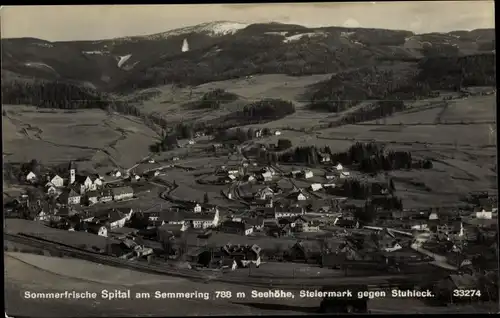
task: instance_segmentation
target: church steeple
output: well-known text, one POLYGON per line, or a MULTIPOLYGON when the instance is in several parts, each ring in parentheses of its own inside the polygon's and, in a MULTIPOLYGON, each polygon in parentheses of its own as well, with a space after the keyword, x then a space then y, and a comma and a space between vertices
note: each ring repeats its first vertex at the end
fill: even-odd
POLYGON ((76 166, 74 162, 72 161, 70 161, 69 166, 69 184, 73 184, 75 182, 76 176, 76 166))

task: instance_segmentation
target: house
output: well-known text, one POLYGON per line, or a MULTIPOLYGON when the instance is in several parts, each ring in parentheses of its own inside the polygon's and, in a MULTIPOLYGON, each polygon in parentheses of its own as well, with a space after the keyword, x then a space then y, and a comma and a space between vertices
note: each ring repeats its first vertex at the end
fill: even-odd
POLYGON ((292 261, 303 261, 307 262, 321 259, 322 252, 320 244, 316 241, 297 241, 290 249, 288 253, 287 258, 292 261))
POLYGON ((347 218, 337 217, 334 222, 334 226, 337 226, 345 228, 359 228, 359 222, 356 220, 351 218, 347 218))
POLYGON ((263 200, 272 199, 274 196, 274 192, 270 187, 266 187, 262 189, 261 189, 256 193, 255 198, 258 199, 263 200))
POLYGON ((125 187, 120 187, 112 188, 111 191, 113 198, 114 201, 128 199, 133 198, 134 192, 132 188, 128 186, 123 186, 125 187))
POLYGON ((219 183, 221 183, 228 184, 236 181, 236 179, 235 175, 231 174, 226 175, 218 179, 219 183))
POLYGON ((76 183, 77 183, 81 186, 83 186, 83 192, 85 192, 92 189, 93 183, 90 177, 88 176, 80 176, 80 175, 76 177, 76 183))
POLYGON ((75 205, 80 204, 81 198, 81 196, 73 187, 65 191, 59 196, 58 200, 63 204, 71 205, 75 205))
POLYGON ((106 237, 108 236, 108 232, 107 228, 103 225, 98 223, 86 223, 86 228, 88 233, 92 233, 101 236, 106 237))
POLYGON ((234 270, 237 269, 237 264, 236 260, 229 258, 223 258, 220 263, 221 268, 224 269, 234 270))
POLYGON ((246 182, 251 182, 255 181, 255 177, 252 175, 246 175, 243 177, 243 181, 246 182))
POLYGON ((255 133, 255 137, 258 138, 262 137, 263 133, 261 129, 256 129, 254 133, 255 133))
POLYGON ((437 225, 436 230, 435 234, 439 237, 446 238, 446 237, 453 238, 460 238, 465 236, 465 230, 462 222, 460 221, 458 222, 453 222, 449 224, 443 224, 437 225))
POLYGON ((280 136, 281 135, 281 131, 277 130, 275 131, 274 132, 275 137, 276 136, 280 136))
POLYGON ((321 163, 327 163, 331 161, 331 158, 329 154, 319 154, 319 158, 321 163))
POLYGON ((257 218, 243 218, 241 221, 253 227, 254 231, 259 231, 263 229, 264 227, 264 218, 260 217, 255 217, 257 218))
POLYGON ((191 139, 188 141, 189 146, 190 145, 194 145, 195 144, 195 140, 191 139))
POLYGON ((260 256, 261 248, 255 244, 250 246, 246 245, 242 246, 243 245, 228 245, 223 246, 221 250, 223 258, 228 258, 232 259, 236 261, 238 267, 246 268, 253 264, 258 268, 261 262, 260 256))
POLYGON ((271 171, 266 171, 257 175, 257 178, 259 181, 268 182, 272 181, 273 177, 273 175, 271 171))
POLYGON ((202 212, 202 208, 200 204, 197 203, 193 208, 193 212, 196 213, 200 213, 202 212))
POLYGON ((99 194, 98 191, 88 191, 90 192, 86 192, 85 196, 86 204, 88 205, 92 205, 98 203, 99 198, 99 194))
POLYGON ((439 218, 438 214, 435 212, 433 212, 429 214, 429 220, 438 220, 439 218))
POLYGON ((296 178, 300 176, 302 172, 299 170, 293 170, 290 172, 290 176, 293 178, 296 178))
POLYGON ((115 209, 110 209, 106 210, 100 211, 92 218, 92 222, 104 225, 105 224, 109 224, 109 228, 112 229, 124 227, 127 220, 129 220, 131 213, 123 213, 123 210, 115 209))
POLYGON ((307 200, 307 196, 300 190, 296 190, 292 192, 286 197, 289 199, 299 201, 303 201, 307 200))
POLYGON ((53 184, 49 183, 45 186, 45 193, 46 191, 47 195, 52 196, 56 195, 57 191, 56 187, 53 184))
POLYGON ((284 208, 278 207, 272 208, 274 211, 274 218, 278 219, 281 218, 294 217, 305 214, 305 210, 301 207, 293 206, 292 207, 284 208))
POLYGON ((304 170, 302 173, 304 179, 308 179, 313 177, 314 175, 312 171, 308 170, 304 170))
POLYGON ((325 173, 325 179, 329 180, 333 180, 338 177, 337 176, 337 175, 333 173, 325 173))
POLYGON ((219 230, 226 233, 230 233, 244 235, 248 235, 252 233, 253 233, 253 226, 244 222, 226 221, 220 225, 220 226, 219 230))
POLYGON ((88 190, 93 191, 94 191, 102 187, 103 183, 102 179, 101 178, 98 174, 94 174, 89 176, 90 181, 92 182, 88 190))
POLYGON ((484 209, 481 210, 483 211, 476 212, 476 216, 475 214, 476 219, 492 219, 493 214, 492 211, 487 211, 484 209))
POLYGON ((184 220, 188 222, 189 225, 194 228, 198 228, 205 229, 218 226, 220 219, 219 211, 216 207, 215 209, 209 212, 205 213, 200 213, 198 212, 191 214, 186 215, 184 220))
POLYGON ((26 176, 26 181, 32 183, 36 182, 37 178, 37 177, 31 170, 26 176))
POLYGON ((320 223, 315 221, 310 221, 312 222, 307 222, 302 225, 302 231, 308 233, 312 233, 321 231, 320 230, 320 223))
POLYGON ((393 246, 390 246, 382 248, 383 251, 388 252, 393 252, 399 250, 403 249, 402 248, 402 247, 399 242, 395 242, 391 245, 393 246))
POLYGON ((336 170, 338 171, 342 171, 343 169, 343 168, 342 164, 338 163, 335 167, 336 170))
POLYGON ((113 200, 113 194, 111 190, 112 189, 104 189, 100 194, 99 201, 100 203, 104 203, 109 202, 113 200))
POLYGON ((350 172, 346 171, 341 171, 339 176, 341 180, 342 179, 346 179, 350 177, 350 172))
POLYGON ((122 175, 122 174, 119 170, 115 170, 111 172, 110 175, 116 178, 120 178, 122 175))
POLYGON ((51 183, 54 187, 59 188, 63 187, 64 186, 64 182, 63 178, 56 174, 53 174, 48 176, 47 181, 51 183))
POLYGON ((310 188, 311 191, 315 192, 323 188, 322 184, 318 183, 313 183, 315 184, 311 184, 309 188, 310 188))

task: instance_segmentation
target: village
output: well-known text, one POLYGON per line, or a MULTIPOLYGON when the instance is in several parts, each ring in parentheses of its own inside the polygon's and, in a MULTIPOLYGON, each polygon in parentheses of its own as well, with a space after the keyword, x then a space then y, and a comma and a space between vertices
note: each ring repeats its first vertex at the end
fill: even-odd
MULTIPOLYGON (((454 288, 474 288, 495 269, 498 237, 496 199, 486 193, 469 193, 468 202, 456 207, 403 208, 395 195, 392 181, 369 181, 369 194, 364 200, 353 197, 353 191, 366 176, 337 162, 327 153, 318 153, 318 164, 304 167, 275 163, 270 160, 260 160, 253 155, 255 150, 265 148, 263 144, 251 142, 238 145, 226 145, 209 138, 204 150, 233 159, 209 169, 198 169, 196 184, 220 188, 221 199, 214 203, 207 193, 199 200, 187 200, 174 190, 179 187, 176 180, 169 179, 169 174, 179 166, 185 171, 192 171, 181 164, 188 159, 170 156, 167 164, 161 164, 151 155, 128 171, 113 170, 103 176, 78 170, 78 163, 71 161, 55 170, 32 161, 23 165, 19 171, 19 183, 26 189, 25 193, 5 204, 6 233, 25 234, 55 243, 127 260, 200 271, 218 271, 226 277, 244 280, 252 276, 306 279, 316 277, 330 278, 356 276, 374 277, 387 274, 413 275, 438 269, 444 272, 439 284, 446 282, 448 300, 453 298, 450 293, 454 288), (137 207, 136 202, 149 203, 153 197, 163 202, 148 208, 137 207)), ((197 142, 193 139, 178 142, 177 148, 193 147, 197 142)), ((262 132, 257 130, 254 141, 261 137, 262 132)), ((279 137, 280 131, 266 132, 279 137)))

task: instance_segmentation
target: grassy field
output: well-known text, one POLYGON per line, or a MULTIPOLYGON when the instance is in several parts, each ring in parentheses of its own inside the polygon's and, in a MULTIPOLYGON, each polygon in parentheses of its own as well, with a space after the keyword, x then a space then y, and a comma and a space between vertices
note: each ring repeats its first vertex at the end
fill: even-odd
POLYGON ((67 162, 71 160, 80 160, 82 167, 93 167, 100 166, 108 170, 112 167, 129 167, 147 154, 149 145, 155 133, 135 118, 131 118, 119 115, 108 116, 103 110, 81 110, 75 111, 53 110, 42 110, 29 106, 17 106, 4 105, 3 108, 6 112, 3 121, 4 160, 12 162, 25 162, 35 158, 45 164, 51 164, 67 162))

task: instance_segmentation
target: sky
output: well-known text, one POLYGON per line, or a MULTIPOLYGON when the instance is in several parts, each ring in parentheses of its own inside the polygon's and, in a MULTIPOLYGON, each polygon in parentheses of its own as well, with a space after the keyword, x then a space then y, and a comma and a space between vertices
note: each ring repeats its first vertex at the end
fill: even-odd
POLYGON ((129 36, 154 34, 178 28, 214 21, 230 21, 246 23, 277 22, 298 24, 312 27, 321 26, 342 26, 409 30, 416 33, 437 32, 448 32, 454 30, 470 30, 480 28, 494 28, 494 1, 477 0, 473 1, 426 1, 327 3, 233 4, 165 5, 112 5, 60 6, 3 6, 0 11, 1 38, 33 37, 50 41, 95 40, 129 36))

